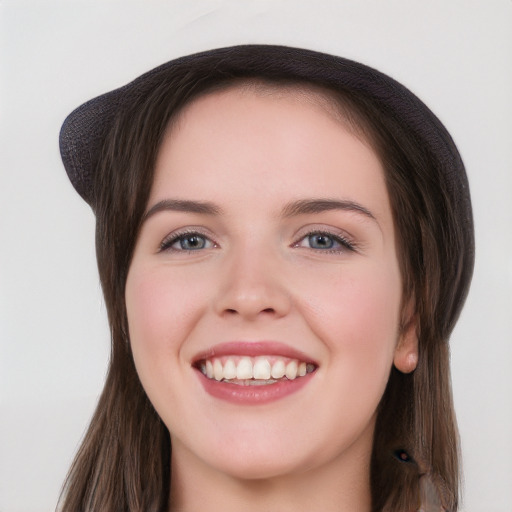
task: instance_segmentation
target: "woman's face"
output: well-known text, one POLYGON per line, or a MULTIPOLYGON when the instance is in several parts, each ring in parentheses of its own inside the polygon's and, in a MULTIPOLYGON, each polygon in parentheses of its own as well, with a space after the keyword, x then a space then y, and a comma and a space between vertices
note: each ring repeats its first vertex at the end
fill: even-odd
POLYGON ((405 371, 412 370, 415 353, 414 328, 400 333, 402 285, 397 256, 393 221, 381 163, 369 146, 353 135, 316 94, 289 91, 263 93, 248 89, 235 88, 207 95, 187 106, 163 141, 156 164, 155 179, 126 284, 126 302, 131 344, 138 374, 152 403, 171 433, 175 463, 210 469, 242 478, 264 478, 322 468, 368 464, 377 407, 385 388, 392 364, 405 371))

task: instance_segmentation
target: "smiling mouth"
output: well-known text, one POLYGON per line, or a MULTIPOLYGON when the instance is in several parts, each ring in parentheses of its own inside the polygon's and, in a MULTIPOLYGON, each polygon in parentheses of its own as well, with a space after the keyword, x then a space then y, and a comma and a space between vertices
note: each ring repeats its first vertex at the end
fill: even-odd
POLYGON ((208 358, 197 362, 196 367, 207 379, 243 386, 264 386, 286 381, 291 381, 302 378, 316 370, 315 364, 300 360, 272 355, 254 357, 234 355, 208 358))

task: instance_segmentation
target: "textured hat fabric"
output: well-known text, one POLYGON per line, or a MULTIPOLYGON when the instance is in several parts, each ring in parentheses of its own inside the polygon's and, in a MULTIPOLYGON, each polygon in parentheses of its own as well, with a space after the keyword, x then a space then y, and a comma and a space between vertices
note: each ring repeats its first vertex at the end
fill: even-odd
POLYGON ((89 204, 94 204, 92 181, 104 139, 112 125, 118 112, 129 105, 135 97, 142 95, 165 80, 179 80, 188 83, 203 79, 206 74, 211 81, 250 76, 274 79, 303 80, 333 88, 343 88, 371 96, 386 111, 417 137, 421 143, 434 155, 445 178, 445 185, 453 199, 460 204, 469 222, 472 217, 467 179, 462 161, 449 133, 427 106, 405 87, 385 74, 362 64, 339 57, 303 49, 269 45, 245 45, 212 50, 176 59, 160 66, 139 77, 127 85, 90 100, 72 112, 64 122, 60 135, 60 151, 65 168, 74 187, 89 204))

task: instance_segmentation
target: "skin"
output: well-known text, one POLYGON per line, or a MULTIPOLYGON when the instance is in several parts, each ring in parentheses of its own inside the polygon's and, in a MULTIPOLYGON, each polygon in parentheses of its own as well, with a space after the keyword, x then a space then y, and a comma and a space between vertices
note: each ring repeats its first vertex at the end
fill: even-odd
POLYGON ((147 211, 154 210, 143 223, 126 284, 126 301, 131 343, 138 374, 152 403, 170 431, 172 443, 172 510, 189 511, 203 509, 229 511, 370 510, 369 468, 376 411, 393 364, 405 372, 414 370, 417 356, 417 342, 413 320, 401 330, 402 283, 396 250, 395 231, 382 166, 373 150, 350 131, 319 94, 289 91, 282 94, 263 93, 247 88, 234 88, 206 95, 187 106, 162 142, 147 211), (225 402, 206 393, 192 364, 196 355, 221 342, 275 340, 306 353, 319 365, 309 382, 297 392, 268 404, 242 405, 225 402), (315 212, 290 212, 290 203, 322 199, 350 202, 366 210, 338 208, 315 212), (214 214, 168 209, 153 210, 155 205, 172 199, 213 203, 218 211, 214 214), (199 233, 205 248, 191 251, 182 250, 183 231, 199 233), (325 232, 331 249, 314 248, 310 232, 325 232))

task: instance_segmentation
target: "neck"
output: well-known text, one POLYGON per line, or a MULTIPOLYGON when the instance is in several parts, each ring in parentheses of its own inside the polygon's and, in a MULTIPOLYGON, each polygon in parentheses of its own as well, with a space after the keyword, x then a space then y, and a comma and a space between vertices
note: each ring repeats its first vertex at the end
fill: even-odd
POLYGON ((179 447, 176 454, 173 446, 170 511, 175 512, 191 512, 204 509, 207 503, 208 512, 220 511, 225 512, 260 512, 265 509, 275 512, 295 512, 299 510, 321 510, 325 512, 370 512, 371 506, 369 475, 369 453, 355 453, 348 459, 335 459, 319 467, 300 472, 264 479, 242 479, 220 472, 198 460, 191 464, 189 458, 186 464, 181 464, 179 447))

